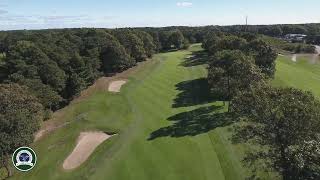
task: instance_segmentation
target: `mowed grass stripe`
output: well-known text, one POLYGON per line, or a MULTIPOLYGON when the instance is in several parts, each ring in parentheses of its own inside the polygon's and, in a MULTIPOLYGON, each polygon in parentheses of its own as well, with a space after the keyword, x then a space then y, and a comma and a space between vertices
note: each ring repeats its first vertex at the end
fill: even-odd
MULTIPOLYGON (((131 93, 135 95, 128 97, 132 100, 130 101, 134 101, 135 98, 139 98, 144 97, 144 101, 141 103, 140 104, 141 108, 145 110, 143 111, 146 112, 148 111, 148 107, 150 107, 150 103, 149 105, 151 99, 154 99, 154 97, 150 96, 150 98, 146 97, 150 94, 150 90, 146 87, 145 88, 145 83, 149 77, 145 80, 145 81, 139 85, 139 88, 146 89, 148 90, 148 93, 143 92, 143 94, 139 94, 138 92, 133 93, 131 93), (143 105, 146 104, 146 106, 143 105)), ((132 169, 125 173, 122 172, 118 174, 117 173, 116 177, 120 177, 122 176, 119 174, 123 174, 121 175, 132 172, 136 172, 139 170, 132 171, 132 169)), ((138 160, 134 160, 134 164, 139 164, 143 161, 138 160)), ((125 177, 136 177, 133 175, 129 175, 125 177)), ((134 157, 138 156, 135 153, 134 157)), ((126 163, 128 165, 130 166, 130 163, 126 163)), ((136 112, 135 114, 137 115, 138 113, 136 112)), ((133 105, 136 106, 137 106, 137 104, 133 105)), ((149 168, 151 166, 150 164, 149 168)), ((145 166, 140 166, 143 167, 145 166)), ((125 169, 127 169, 126 167, 125 169)), ((143 178, 142 176, 141 178, 143 178)))
POLYGON ((229 141, 222 136, 225 132, 222 132, 226 130, 218 129, 214 130, 216 131, 210 133, 209 136, 213 145, 214 149, 217 153, 219 160, 221 166, 226 179, 235 180, 241 180, 246 178, 243 176, 244 172, 243 172, 241 167, 242 165, 238 158, 234 155, 237 154, 231 150, 233 149, 231 146, 228 142, 229 141))
MULTIPOLYGON (((166 171, 168 177, 176 178, 178 177, 176 173, 173 173, 177 171, 182 173, 179 175, 183 177, 178 178, 179 179, 183 178, 190 179, 190 175, 188 175, 190 170, 190 168, 194 169, 198 169, 198 167, 183 168, 182 167, 179 171, 179 167, 184 164, 191 164, 189 163, 181 162, 181 161, 185 161, 189 162, 193 157, 195 153, 193 153, 190 155, 183 155, 180 160, 180 161, 176 161, 177 157, 176 153, 175 152, 181 155, 182 154, 186 154, 183 152, 187 152, 190 151, 190 147, 197 147, 192 143, 191 145, 189 138, 185 138, 183 142, 181 142, 181 139, 177 140, 173 139, 165 140, 162 139, 158 141, 164 141, 166 144, 163 144, 160 149, 163 150, 160 152, 167 152, 165 153, 164 154, 163 159, 167 159, 163 165, 167 167, 171 167, 172 168, 169 168, 173 170, 166 171), (174 143, 172 143, 168 144, 172 147, 165 146, 167 145, 168 141, 177 141, 174 143), (186 146, 187 145, 187 146, 181 153, 179 150, 182 146, 186 146), (190 146, 189 149, 187 143, 190 146), (187 151, 185 150, 187 149, 189 150, 187 151), (172 171, 172 175, 170 172, 172 171), (167 150, 169 149, 170 151, 167 150)), ((149 116, 148 112, 152 112, 150 114, 154 111, 154 107, 155 105, 148 106, 148 104, 145 106, 143 106, 143 110, 146 115, 149 116)), ((164 84, 166 84, 160 81, 157 77, 153 78, 153 82, 158 82, 164 84)), ((204 179, 200 177, 202 176, 200 175, 204 173, 197 171, 199 172, 197 176, 196 177, 200 179, 204 179)), ((159 164, 158 166, 159 168, 149 170, 153 172, 152 174, 156 173, 154 171, 160 169, 159 164)), ((159 154, 150 154, 149 156, 153 157, 156 156, 160 157, 159 154)), ((169 74, 171 72, 170 71, 166 69, 163 73, 169 74)), ((140 155, 144 157, 142 158, 147 158, 147 154, 144 153, 140 155)), ((147 143, 143 143, 138 146, 141 147, 146 146, 147 143)), ((159 109, 161 115, 166 114, 160 110, 162 109, 159 109)), ((144 138, 148 138, 149 133, 146 133, 146 135, 144 138)), ((192 163, 198 164, 195 159, 192 163)), ((147 94, 143 91, 142 95, 146 95, 147 94)), ((146 93, 150 93, 153 94, 151 90, 146 93)), ((158 99, 162 99, 163 101, 165 100, 161 98, 163 97, 158 97, 158 99)), ((146 80, 145 83, 148 84, 148 80, 146 80)), ((147 150, 147 147, 142 148, 147 150)), ((167 61, 171 61, 174 59, 171 59, 167 61)), ((137 173, 136 170, 135 172, 131 172, 133 173, 137 173)), ((186 71, 184 72, 188 73, 190 72, 186 71)), ((155 117, 158 114, 154 114, 155 117)), ((137 157, 137 154, 133 155, 137 157)), ((159 178, 155 177, 153 178, 157 179, 159 178)), ((135 162, 134 164, 138 163, 139 162, 135 162)), ((170 63, 170 67, 172 62, 170 63)), ((147 100, 144 102, 148 102, 147 100)), ((167 105, 171 105, 170 103, 167 105)), ((158 119, 162 120, 162 118, 158 119)), ((136 143, 136 145, 138 144, 140 143, 136 143)), ((114 178, 117 177, 116 175, 114 178)), ((144 125, 146 125, 145 122, 144 125)))

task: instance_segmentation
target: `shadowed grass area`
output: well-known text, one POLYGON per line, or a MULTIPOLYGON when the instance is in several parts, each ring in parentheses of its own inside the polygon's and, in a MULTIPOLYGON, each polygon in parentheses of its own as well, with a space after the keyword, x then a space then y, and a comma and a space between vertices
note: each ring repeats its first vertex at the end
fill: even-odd
POLYGON ((185 107, 197 105, 206 104, 214 101, 210 93, 209 85, 207 79, 205 78, 201 78, 197 79, 191 80, 181 82, 175 85, 177 90, 180 92, 174 100, 174 104, 171 106, 174 108, 185 107))
POLYGON ((195 136, 201 134, 206 133, 219 127, 224 127, 229 125, 233 123, 235 119, 232 114, 223 112, 222 114, 217 111, 225 109, 221 106, 217 106, 213 105, 214 106, 203 107, 190 111, 177 114, 168 118, 169 121, 173 121, 175 123, 170 126, 161 128, 158 130, 153 132, 150 136, 149 141, 157 138, 169 136, 170 137, 177 137, 175 138, 186 136, 195 136))
POLYGON ((203 65, 207 64, 209 59, 208 54, 208 53, 202 50, 201 51, 197 51, 191 52, 193 53, 189 56, 185 58, 187 59, 181 63, 182 66, 189 67, 203 65))

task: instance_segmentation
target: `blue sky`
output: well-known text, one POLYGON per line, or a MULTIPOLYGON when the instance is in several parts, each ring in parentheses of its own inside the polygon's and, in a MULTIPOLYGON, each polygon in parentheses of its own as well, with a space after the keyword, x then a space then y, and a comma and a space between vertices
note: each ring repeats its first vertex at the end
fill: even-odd
POLYGON ((120 27, 162 26, 181 25, 195 26, 202 25, 219 25, 244 24, 245 16, 248 15, 250 24, 266 24, 289 23, 320 23, 320 0, 216 0, 117 0, 116 1, 110 0, 0 0, 0 30, 17 29, 31 29, 54 28, 77 27, 105 27, 109 28, 120 27))

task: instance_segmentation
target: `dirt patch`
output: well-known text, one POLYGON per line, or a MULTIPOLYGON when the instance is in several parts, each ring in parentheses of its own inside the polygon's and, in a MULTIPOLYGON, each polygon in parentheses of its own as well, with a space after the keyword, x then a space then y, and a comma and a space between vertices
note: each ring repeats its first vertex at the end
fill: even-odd
POLYGON ((60 125, 47 125, 46 128, 44 128, 38 131, 35 136, 35 140, 33 141, 38 141, 40 138, 46 134, 51 132, 55 130, 63 127, 71 123, 72 122, 68 122, 64 123, 60 125))
POLYGON ((47 134, 55 130, 68 124, 70 122, 61 122, 61 120, 63 116, 64 115, 63 110, 58 110, 53 114, 51 119, 47 121, 42 122, 41 128, 40 130, 36 132, 34 141, 37 141, 46 134, 47 134))
POLYGON ((111 92, 120 92, 121 87, 128 81, 126 80, 116 80, 118 81, 113 81, 109 84, 108 91, 111 92))
POLYGON ((66 170, 70 170, 74 169, 78 167, 88 159, 89 157, 99 145, 109 138, 113 135, 109 135, 102 132, 82 132, 78 138, 76 147, 74 149, 70 155, 66 158, 63 164, 63 168, 66 170))

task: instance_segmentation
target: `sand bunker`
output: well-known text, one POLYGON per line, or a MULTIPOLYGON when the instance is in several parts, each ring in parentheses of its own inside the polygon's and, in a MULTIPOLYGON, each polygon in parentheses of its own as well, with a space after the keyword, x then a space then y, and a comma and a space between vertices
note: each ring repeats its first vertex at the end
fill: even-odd
POLYGON ((297 61, 297 55, 295 53, 292 57, 292 61, 295 62, 297 61))
POLYGON ((315 46, 316 50, 316 53, 313 55, 311 63, 314 64, 318 62, 319 61, 320 51, 320 46, 315 46))
POLYGON ((76 146, 70 155, 65 160, 63 164, 63 168, 67 170, 71 170, 76 168, 80 166, 82 163, 86 161, 96 148, 96 147, 109 138, 113 135, 109 135, 102 132, 82 132, 80 135, 76 146))
POLYGON ((124 85, 127 81, 125 80, 117 80, 119 81, 114 81, 109 84, 109 86, 108 91, 113 92, 120 92, 120 90, 123 84, 124 85))

